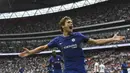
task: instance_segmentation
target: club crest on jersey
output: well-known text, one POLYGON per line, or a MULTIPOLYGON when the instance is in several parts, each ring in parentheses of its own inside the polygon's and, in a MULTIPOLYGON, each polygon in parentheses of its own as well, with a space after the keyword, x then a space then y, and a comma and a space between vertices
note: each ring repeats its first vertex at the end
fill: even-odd
POLYGON ((62 45, 62 43, 59 43, 59 45, 62 45))
POLYGON ((72 38, 72 42, 75 42, 75 40, 76 39, 72 38))

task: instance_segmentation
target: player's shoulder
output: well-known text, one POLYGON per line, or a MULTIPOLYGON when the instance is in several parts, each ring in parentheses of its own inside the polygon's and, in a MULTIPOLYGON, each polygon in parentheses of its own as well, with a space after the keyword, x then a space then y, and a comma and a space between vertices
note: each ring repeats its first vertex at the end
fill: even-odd
POLYGON ((59 36, 57 36, 53 39, 58 39, 62 37, 59 36))
POLYGON ((53 40, 57 40, 57 41, 63 38, 62 36, 56 36, 58 37, 53 38, 53 40))
POLYGON ((81 34, 81 32, 73 32, 73 34, 81 34))
POLYGON ((58 55, 56 56, 60 57, 62 56, 58 55))

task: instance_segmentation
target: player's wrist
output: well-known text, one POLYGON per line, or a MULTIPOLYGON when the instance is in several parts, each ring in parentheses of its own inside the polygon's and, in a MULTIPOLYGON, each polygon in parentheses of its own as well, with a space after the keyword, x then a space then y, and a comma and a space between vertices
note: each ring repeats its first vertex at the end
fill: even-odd
POLYGON ((28 55, 32 55, 33 53, 30 51, 28 51, 28 55))
POLYGON ((112 41, 113 42, 118 41, 113 37, 109 39, 112 41))

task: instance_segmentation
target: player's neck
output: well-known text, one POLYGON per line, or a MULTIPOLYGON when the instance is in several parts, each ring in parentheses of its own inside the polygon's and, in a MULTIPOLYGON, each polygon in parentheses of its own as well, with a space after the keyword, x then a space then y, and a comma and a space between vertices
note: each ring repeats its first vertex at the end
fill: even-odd
POLYGON ((56 54, 55 56, 52 57, 56 58, 56 54))
POLYGON ((70 35, 72 33, 70 32, 63 32, 63 36, 66 37, 70 35))

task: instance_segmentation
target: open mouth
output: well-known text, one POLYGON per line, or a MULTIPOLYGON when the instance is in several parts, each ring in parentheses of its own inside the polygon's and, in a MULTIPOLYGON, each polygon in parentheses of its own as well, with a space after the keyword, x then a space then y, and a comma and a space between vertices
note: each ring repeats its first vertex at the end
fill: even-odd
POLYGON ((68 27, 71 29, 74 27, 70 26, 68 27))

